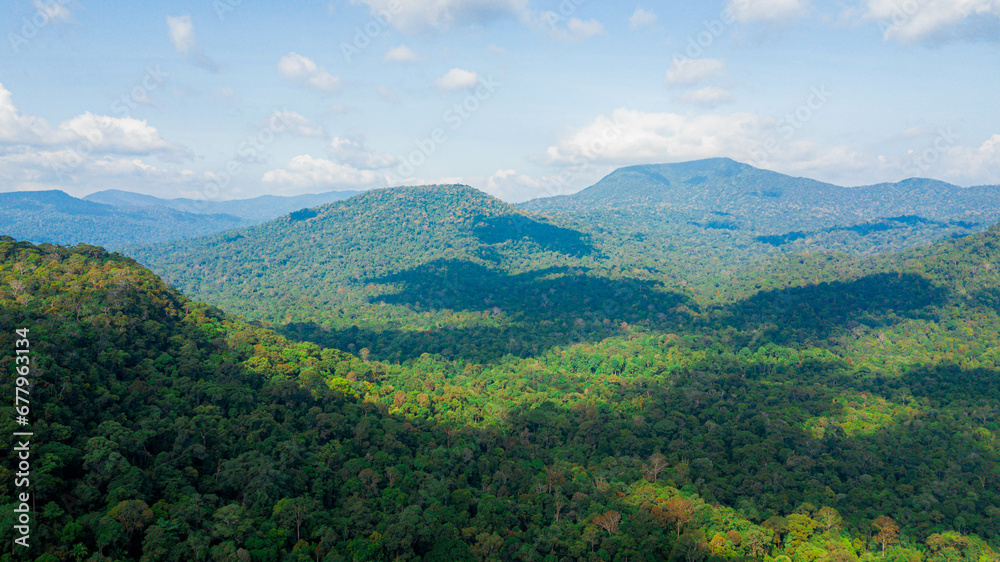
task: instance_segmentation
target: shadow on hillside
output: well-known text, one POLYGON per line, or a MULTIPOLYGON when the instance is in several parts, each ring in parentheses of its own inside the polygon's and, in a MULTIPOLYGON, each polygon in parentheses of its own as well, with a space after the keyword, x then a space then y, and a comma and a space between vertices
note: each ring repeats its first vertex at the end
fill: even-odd
POLYGON ((451 311, 457 314, 449 320, 427 322, 428 330, 413 329, 417 325, 386 324, 376 329, 356 326, 331 330, 314 323, 291 323, 276 328, 285 336, 354 352, 367 347, 373 358, 401 362, 430 352, 450 359, 492 364, 507 355, 518 357, 534 357, 556 346, 599 341, 605 338, 626 335, 632 326, 681 334, 704 332, 707 320, 717 329, 729 329, 723 342, 735 350, 772 343, 781 345, 830 347, 857 330, 888 327, 907 319, 928 316, 930 307, 944 303, 948 292, 920 276, 909 274, 878 274, 847 282, 836 282, 762 292, 711 315, 704 315, 697 325, 691 315, 699 307, 689 296, 664 290, 654 282, 636 279, 599 277, 582 268, 558 267, 511 275, 470 262, 455 260, 439 260, 393 275, 365 280, 398 288, 398 292, 380 296, 373 300, 404 307, 422 315, 451 311), (454 324, 457 315, 464 316, 459 327, 454 324))
POLYGON ((496 244, 520 240, 526 238, 530 239, 544 250, 558 252, 577 257, 594 254, 594 249, 585 235, 575 230, 560 227, 520 215, 506 215, 486 218, 480 217, 477 221, 472 234, 485 244, 496 244))
MULTIPOLYGON (((931 396, 934 406, 913 411, 920 423, 888 420, 879 401, 859 398, 858 412, 848 418, 856 425, 869 422, 877 426, 848 437, 838 422, 844 422, 842 400, 832 400, 863 390, 851 384, 830 387, 829 381, 806 372, 793 384, 776 384, 769 380, 754 380, 727 373, 726 365, 706 363, 673 373, 673 385, 609 384, 598 374, 587 384, 602 388, 607 401, 583 398, 568 408, 553 401, 512 404, 505 417, 505 435, 521 435, 521 445, 543 459, 553 451, 572 447, 591 462, 602 454, 618 458, 646 459, 656 451, 666 455, 669 466, 661 480, 695 485, 701 495, 731 506, 742 505, 786 514, 807 501, 821 507, 834 501, 844 517, 871 518, 886 514, 926 530, 937 523, 931 517, 914 518, 910 504, 935 509, 960 493, 991 494, 989 480, 995 481, 1000 455, 968 433, 973 428, 997 422, 999 414, 988 400, 974 400, 975 381, 1000 380, 997 370, 966 371, 958 378, 971 403, 955 401, 949 380, 959 373, 947 365, 929 365, 911 379, 891 379, 889 385, 874 390, 893 400, 894 390, 920 379, 928 382, 914 394, 931 396), (814 416, 827 418, 824 436, 816 437, 804 422, 814 416), (889 486, 883 482, 891 479, 907 486, 889 486), (643 406, 627 408, 640 396, 643 406), (732 435, 742 436, 735 446, 732 435)), ((1000 529, 985 517, 991 502, 979 502, 966 508, 983 519, 975 524, 975 532, 994 538, 1000 529)), ((602 467, 594 474, 613 479, 615 469, 602 467)), ((527 380, 527 385, 543 387, 544 381, 527 380)))
POLYGON ((947 290, 918 275, 912 274, 881 273, 846 282, 835 282, 761 292, 722 311, 721 324, 746 332, 755 331, 757 340, 784 345, 803 345, 826 346, 829 338, 848 334, 856 328, 876 328, 889 326, 909 318, 922 318, 929 314, 929 308, 944 303, 948 295, 947 290))
POLYGON ((439 260, 397 274, 365 281, 399 287, 398 293, 378 296, 377 301, 406 307, 419 314, 449 310, 469 316, 464 327, 437 326, 427 331, 404 330, 397 326, 376 330, 354 327, 330 331, 310 322, 289 324, 277 328, 286 336, 347 350, 369 348, 372 357, 391 361, 415 358, 424 353, 439 353, 446 357, 483 363, 494 362, 506 355, 525 357, 539 355, 552 347, 581 342, 591 342, 626 333, 631 325, 638 324, 650 329, 676 329, 688 321, 689 308, 696 306, 687 295, 662 290, 656 283, 636 279, 599 277, 584 269, 560 267, 510 275, 470 262, 455 260, 439 260))

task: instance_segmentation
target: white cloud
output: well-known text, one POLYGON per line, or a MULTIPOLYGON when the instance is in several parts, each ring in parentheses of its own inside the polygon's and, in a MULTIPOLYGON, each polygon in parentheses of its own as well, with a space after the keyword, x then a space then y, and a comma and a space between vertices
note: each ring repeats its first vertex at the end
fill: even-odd
POLYGON ((55 138, 64 142, 80 141, 85 138, 92 143, 94 151, 105 153, 136 154, 157 154, 162 158, 175 160, 190 157, 190 152, 163 139, 155 127, 150 126, 146 121, 129 117, 119 118, 85 112, 85 113, 64 122, 59 125, 55 138))
POLYGON ((193 24, 189 15, 175 17, 167 16, 167 21, 169 36, 177 53, 193 64, 214 72, 219 70, 218 64, 206 56, 199 46, 196 37, 193 24))
POLYGON ((695 90, 688 91, 678 96, 679 100, 686 102, 707 107, 714 107, 733 100, 732 94, 726 90, 719 87, 711 86, 695 90))
POLYGON ((458 68, 453 68, 442 77, 436 80, 436 84, 441 88, 447 90, 469 89, 475 87, 479 82, 477 73, 473 71, 469 71, 458 68))
POLYGON ((546 152, 546 160, 552 164, 573 165, 584 162, 616 165, 670 161, 680 161, 726 155, 746 161, 748 145, 765 137, 766 124, 762 118, 750 113, 716 114, 689 116, 672 113, 649 113, 622 108, 614 111, 610 117, 600 116, 593 123, 575 131, 556 145, 550 146, 546 152))
POLYGON ((335 161, 363 170, 375 170, 388 168, 398 163, 398 159, 390 154, 375 152, 366 146, 363 137, 356 135, 352 137, 335 137, 327 148, 328 155, 335 161))
POLYGON ((730 0, 728 8, 736 19, 741 22, 766 21, 790 21, 804 14, 808 9, 808 0, 730 0))
POLYGON ((725 73, 725 64, 722 60, 716 59, 691 59, 678 57, 673 60, 672 65, 666 74, 665 81, 668 85, 687 85, 701 82, 709 78, 721 75, 725 73))
POLYGON ((293 111, 277 111, 270 115, 265 122, 265 127, 272 123, 279 121, 284 128, 280 132, 303 137, 322 137, 326 134, 322 126, 313 124, 305 117, 293 111))
POLYGON ((13 146, 32 146, 39 147, 87 143, 87 152, 132 154, 136 155, 155 154, 168 159, 177 159, 191 156, 188 150, 163 139, 155 127, 150 126, 146 121, 129 117, 119 118, 87 112, 63 122, 54 128, 43 118, 21 114, 18 107, 14 104, 11 92, 0 83, 0 145, 13 146))
POLYGON ((867 0, 867 18, 880 21, 885 29, 883 38, 905 44, 910 44, 928 41, 941 41, 961 39, 997 38, 1000 27, 1000 0, 913 0, 909 2, 900 2, 896 0, 867 0))
POLYGON ((630 27, 633 30, 654 24, 658 17, 652 12, 639 7, 638 6, 633 14, 629 19, 630 27))
POLYGON ((481 186, 482 190, 502 200, 509 202, 521 202, 540 197, 547 197, 564 194, 566 188, 561 177, 548 177, 534 178, 526 174, 518 173, 512 169, 503 170, 501 169, 485 179, 484 183, 470 182, 473 186, 481 186))
POLYGON ((166 18, 169 31, 169 35, 176 51, 181 54, 188 54, 197 46, 197 42, 190 17, 189 15, 175 17, 169 16, 166 18))
POLYGON ((5 190, 24 190, 57 189, 73 194, 80 195, 103 189, 112 184, 121 189, 139 192, 147 192, 161 188, 167 190, 181 186, 197 186, 197 176, 192 170, 159 167, 148 164, 139 158, 110 155, 98 155, 84 156, 72 149, 38 150, 21 147, 0 155, 0 178, 5 190))
POLYGON ((482 25, 498 19, 516 18, 526 22, 529 17, 528 4, 527 0, 408 0, 404 2, 397 0, 350 0, 354 4, 363 4, 369 6, 371 13, 387 19, 392 26, 402 31, 412 33, 421 33, 446 30, 454 26, 471 25, 482 25))
POLYGON ((383 62, 399 62, 397 63, 413 62, 425 59, 404 44, 389 50, 383 58, 383 62))
POLYGON ((46 22, 56 22, 69 23, 73 22, 72 13, 62 4, 64 3, 51 0, 34 0, 33 4, 39 14, 41 14, 46 22))
POLYGON ((272 170, 264 173, 261 179, 261 183, 291 187, 296 189, 319 188, 353 188, 387 186, 390 180, 386 174, 370 170, 360 170, 351 166, 337 163, 324 159, 318 159, 308 155, 295 156, 284 168, 272 170))
POLYGON ((1000 176, 1000 134, 993 134, 978 146, 970 147, 956 144, 950 146, 942 142, 944 137, 939 136, 922 148, 910 150, 904 160, 904 170, 908 176, 934 177, 961 184, 998 184, 1000 176))
POLYGON ((0 83, 0 143, 46 144, 51 141, 52 130, 47 121, 38 117, 27 115, 22 115, 13 101, 12 93, 0 83))
POLYGON ((341 91, 341 82, 339 77, 334 76, 310 59, 294 52, 292 52, 281 58, 278 64, 278 70, 285 78, 324 93, 334 93, 341 91))
POLYGON ((539 14, 538 18, 533 21, 535 27, 548 33, 551 37, 562 40, 581 40, 596 36, 605 34, 605 28, 599 21, 592 19, 585 21, 575 17, 571 17, 567 20, 562 16, 552 11, 546 11, 539 14), (562 25, 565 19, 565 26, 562 25))
POLYGON ((604 26, 598 21, 594 19, 585 21, 572 17, 567 24, 567 28, 574 39, 583 39, 605 34, 604 26))

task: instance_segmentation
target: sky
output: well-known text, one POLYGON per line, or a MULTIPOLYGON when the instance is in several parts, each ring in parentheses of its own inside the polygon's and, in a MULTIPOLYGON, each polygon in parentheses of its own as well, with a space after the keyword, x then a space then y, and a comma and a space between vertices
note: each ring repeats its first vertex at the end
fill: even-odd
POLYGON ((261 0, 210 0, 137 3, 115 0, 5 0, 0 20, 0 191, 60 189, 76 197, 111 188, 160 196, 221 200, 431 183, 464 183, 511 202, 580 191, 620 166, 727 157, 765 169, 851 186, 928 176, 965 186, 1000 183, 1000 0, 739 0, 629 3, 586 0, 368 0, 286 3, 261 0))

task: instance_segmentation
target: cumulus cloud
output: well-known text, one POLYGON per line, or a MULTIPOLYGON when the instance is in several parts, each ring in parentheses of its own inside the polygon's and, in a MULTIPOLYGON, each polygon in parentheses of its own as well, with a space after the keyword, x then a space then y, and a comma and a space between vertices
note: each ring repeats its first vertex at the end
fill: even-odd
POLYGON ((301 190, 311 188, 359 188, 385 186, 389 184, 390 179, 386 174, 370 170, 360 170, 349 165, 337 163, 327 159, 315 158, 309 155, 301 155, 293 158, 285 167, 265 172, 261 179, 262 183, 278 186, 282 186, 301 190))
POLYGON ((725 63, 718 59, 699 59, 675 58, 665 77, 666 85, 687 85, 699 83, 709 78, 725 74, 725 63))
POLYGON ((594 19, 585 21, 572 17, 567 24, 567 28, 574 39, 583 39, 605 34, 604 26, 598 21, 594 19))
POLYGON ((120 188, 138 192, 145 192, 197 185, 198 175, 191 170, 159 167, 146 163, 140 158, 111 155, 82 155, 76 150, 65 148, 49 150, 41 150, 19 147, 0 154, 0 180, 6 188, 15 190, 59 189, 69 193, 81 195, 100 189, 106 189, 110 182, 120 188))
POLYGON ((350 0, 354 4, 363 4, 368 6, 372 14, 387 19, 392 27, 408 33, 425 33, 435 31, 443 31, 455 26, 472 25, 483 25, 496 20, 514 18, 526 21, 530 16, 527 5, 527 0, 409 0, 402 2, 395 0, 350 0))
POLYGON ((405 45, 400 45, 389 50, 383 58, 383 62, 395 62, 400 63, 420 61, 424 58, 405 45))
POLYGON ((732 94, 726 90, 719 87, 711 86, 685 92, 677 97, 682 101, 689 103, 706 107, 714 107, 733 100, 732 94))
POLYGON ((741 22, 768 21, 788 21, 793 20, 802 15, 808 10, 807 0, 730 0, 728 7, 736 20, 741 22))
POLYGON ((0 143, 8 143, 43 144, 53 142, 51 139, 52 129, 45 119, 28 115, 22 115, 13 101, 12 93, 0 83, 0 143))
POLYGON ((173 144, 163 139, 156 128, 149 125, 146 121, 129 117, 119 118, 87 112, 60 124, 53 139, 54 141, 68 143, 84 139, 88 140, 93 146, 93 150, 99 152, 142 155, 156 154, 165 159, 176 160, 190 157, 190 151, 173 144))
POLYGON ((175 159, 189 156, 188 150, 163 139, 155 127, 149 125, 146 121, 129 117, 119 118, 87 112, 60 123, 57 127, 53 127, 43 118, 22 114, 14 102, 11 92, 0 83, 0 145, 15 146, 19 145, 41 147, 88 142, 88 152, 133 154, 137 155, 156 154, 162 157, 175 159))
POLYGON ((295 52, 291 52, 279 60, 278 69, 282 76, 291 81, 298 83, 315 90, 326 93, 335 93, 341 90, 341 79, 331 74, 312 60, 295 52))
POLYGON ((458 68, 452 68, 449 72, 435 82, 439 88, 446 90, 470 89, 475 87, 479 83, 479 79, 477 73, 473 71, 469 71, 458 68))
POLYGON ((630 29, 634 30, 654 24, 658 17, 652 12, 639 7, 637 7, 634 13, 629 19, 630 29))
POLYGON ((867 0, 867 19, 880 21, 884 29, 884 39, 906 44, 925 42, 942 42, 960 39, 1000 38, 1000 0, 913 0, 906 2, 895 0, 867 0))
POLYGON ((46 22, 52 22, 69 23, 73 22, 72 14, 66 6, 62 3, 54 1, 34 0, 33 4, 39 14, 41 14, 46 22))
POLYGON ((265 121, 265 127, 275 123, 280 123, 282 127, 281 133, 304 137, 322 137, 326 134, 322 126, 313 124, 306 118, 297 112, 285 110, 272 113, 265 121))
POLYGON ((365 145, 364 137, 359 135, 347 137, 335 137, 327 148, 327 154, 336 162, 348 165, 361 170, 376 170, 388 168, 398 163, 398 159, 390 154, 373 151, 365 145))
POLYGON ((193 25, 189 15, 175 17, 167 16, 167 21, 169 36, 177 53, 193 64, 214 72, 218 71, 219 66, 204 53, 198 44, 193 25))
POLYGON ((575 17, 571 17, 567 20, 555 12, 551 11, 546 11, 541 13, 534 23, 535 27, 545 31, 552 37, 564 40, 582 40, 607 33, 604 27, 599 21, 592 19, 585 21, 575 17))

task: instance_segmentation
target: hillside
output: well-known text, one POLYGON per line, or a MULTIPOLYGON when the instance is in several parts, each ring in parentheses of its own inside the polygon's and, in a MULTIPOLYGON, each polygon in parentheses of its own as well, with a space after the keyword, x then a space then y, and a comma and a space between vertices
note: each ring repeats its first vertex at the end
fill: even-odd
POLYGON ((574 341, 577 337, 603 337, 616 328, 602 322, 605 316, 595 295, 625 291, 642 296, 638 303, 626 303, 614 322, 637 321, 639 312, 630 309, 654 302, 670 303, 677 297, 655 291, 655 284, 590 276, 598 252, 581 233, 537 219, 479 191, 463 186, 425 186, 374 190, 345 201, 297 212, 263 225, 192 240, 144 248, 133 255, 186 292, 252 318, 288 325, 285 329, 335 347, 353 349, 367 346, 379 349, 377 357, 402 359, 429 350, 465 357, 498 358, 509 352, 516 355, 533 354, 554 342, 574 341), (441 329, 462 338, 458 344, 436 337, 441 329), (519 330, 534 329, 534 340, 514 337, 519 330))
POLYGON ((75 198, 61 191, 22 192, 0 193, 0 234, 41 243, 73 244, 80 243, 96 244, 116 248, 139 244, 145 244, 196 236, 229 229, 245 224, 240 218, 222 214, 194 214, 162 207, 136 207, 122 208, 75 198))
POLYGON ((238 217, 245 220, 243 226, 262 223, 294 211, 352 197, 359 193, 354 191, 335 191, 317 194, 307 194, 295 196, 282 196, 266 195, 248 199, 217 201, 198 200, 186 198, 165 199, 153 196, 118 190, 106 190, 86 195, 84 200, 120 207, 143 207, 158 206, 195 214, 223 214, 238 217))
POLYGON ((618 169, 591 187, 572 195, 538 199, 521 204, 527 210, 550 212, 579 212, 623 210, 640 213, 682 217, 713 217, 701 226, 719 229, 752 231, 763 234, 780 235, 795 231, 811 231, 850 226, 872 220, 896 217, 915 217, 940 224, 969 228, 984 227, 1000 220, 1000 186, 960 187, 935 180, 914 178, 897 183, 848 188, 764 170, 722 157, 685 163, 636 166, 618 169))
MULTIPOLYGON (((999 453, 996 449, 1000 318, 988 299, 962 291, 970 286, 995 291, 1000 279, 982 268, 1000 258, 996 230, 909 253, 839 264, 834 282, 770 288, 732 306, 693 311, 681 306, 668 331, 637 325, 614 326, 611 337, 541 350, 486 366, 426 354, 398 366, 370 360, 380 349, 357 349, 360 359, 308 343, 297 344, 188 300, 129 259, 86 246, 65 249, 0 240, 0 335, 5 362, 13 361, 13 327, 30 326, 39 379, 33 400, 47 407, 35 420, 40 457, 47 459, 37 490, 44 519, 40 539, 55 557, 96 553, 126 559, 275 559, 294 550, 327 559, 407 557, 434 560, 561 558, 650 560, 778 557, 877 561, 880 529, 897 528, 886 556, 900 559, 996 561, 999 453)), ((404 203, 419 201, 429 217, 489 213, 513 221, 506 206, 457 186, 376 192, 363 208, 341 202, 296 221, 335 231, 321 217, 424 217, 404 203)), ((629 308, 644 294, 618 293, 617 306, 629 308)), ((432 274, 415 296, 441 288, 432 274)), ((530 330, 521 326, 510 337, 531 340, 530 330)), ((374 312, 366 306, 352 311, 358 321, 374 312)), ((427 230, 462 227, 427 222, 427 230)), ((447 340, 455 330, 439 330, 434 338, 447 340)), ((463 306, 473 310, 479 286, 463 306)))

